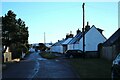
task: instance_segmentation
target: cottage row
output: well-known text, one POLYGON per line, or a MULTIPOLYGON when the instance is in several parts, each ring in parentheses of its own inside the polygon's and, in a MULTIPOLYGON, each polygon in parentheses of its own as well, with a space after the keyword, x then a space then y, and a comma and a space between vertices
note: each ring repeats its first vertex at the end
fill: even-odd
MULTIPOLYGON (((91 27, 90 28, 88 21, 87 24, 85 27, 85 51, 88 55, 90 52, 90 56, 95 56, 104 57, 110 60, 111 60, 116 56, 114 55, 118 54, 118 51, 115 52, 117 53, 113 53, 113 51, 111 52, 108 51, 113 50, 110 46, 108 49, 108 46, 106 50, 105 45, 106 47, 109 43, 110 45, 109 40, 111 40, 111 38, 109 39, 107 40, 102 33, 103 30, 95 27, 94 25, 91 27), (102 44, 102 46, 100 46, 98 45, 102 44)), ((64 53, 68 50, 82 50, 83 52, 83 35, 82 35, 83 33, 78 29, 76 32, 76 34, 73 38, 73 34, 70 33, 70 35, 66 35, 66 38, 62 40, 60 40, 54 44, 52 45, 50 50, 51 52, 64 53)), ((120 38, 120 34, 118 32, 120 32, 120 30, 119 28, 117 32, 118 34, 115 36, 113 35, 110 37, 114 36, 112 37, 117 37, 112 39, 114 40, 113 43, 116 41, 120 42, 120 40, 117 39, 120 38)), ((117 44, 117 46, 120 45, 120 44, 117 44)))
MULTIPOLYGON (((76 37, 69 36, 68 38, 66 35, 66 38, 57 42, 51 47, 51 51, 54 52, 63 53, 67 50, 83 50, 83 34, 82 36, 83 33, 78 29, 76 33, 78 33, 74 36, 76 37)), ((106 39, 102 33, 103 30, 100 29, 95 27, 94 25, 90 28, 89 24, 87 22, 87 25, 85 27, 85 51, 97 51, 98 49, 98 44, 101 43, 102 43, 106 41, 106 39)))

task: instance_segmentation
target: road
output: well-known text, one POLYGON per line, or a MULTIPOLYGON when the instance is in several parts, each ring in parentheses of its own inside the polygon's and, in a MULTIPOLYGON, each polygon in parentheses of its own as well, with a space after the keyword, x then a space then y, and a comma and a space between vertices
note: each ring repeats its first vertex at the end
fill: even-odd
POLYGON ((10 79, 20 79, 35 80, 33 79, 37 80, 35 79, 39 80, 51 78, 53 79, 54 78, 74 78, 74 79, 75 80, 75 78, 78 78, 79 78, 76 73, 71 67, 69 64, 67 64, 65 60, 61 59, 49 59, 51 60, 43 58, 39 55, 39 54, 35 52, 36 53, 33 53, 28 57, 24 60, 23 60, 18 63, 11 63, 10 66, 9 64, 5 70, 3 70, 2 76, 3 80, 10 79))

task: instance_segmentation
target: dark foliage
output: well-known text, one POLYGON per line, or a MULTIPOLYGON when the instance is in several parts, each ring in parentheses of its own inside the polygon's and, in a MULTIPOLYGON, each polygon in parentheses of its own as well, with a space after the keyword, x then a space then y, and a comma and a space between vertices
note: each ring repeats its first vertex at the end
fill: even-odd
MULTIPOLYGON (((6 47, 3 49, 3 54, 6 50, 8 46, 9 48, 12 44, 16 44, 16 46, 19 42, 19 44, 23 44, 27 45, 28 43, 29 32, 28 31, 28 27, 26 27, 25 23, 22 19, 18 18, 20 19, 16 19, 16 14, 11 10, 9 10, 7 14, 4 15, 6 16, 2 16, 2 46, 6 47)), ((18 51, 14 53, 17 53, 21 52, 21 50, 20 52, 21 48, 17 50, 18 51)), ((13 51, 12 49, 11 51, 13 51)))

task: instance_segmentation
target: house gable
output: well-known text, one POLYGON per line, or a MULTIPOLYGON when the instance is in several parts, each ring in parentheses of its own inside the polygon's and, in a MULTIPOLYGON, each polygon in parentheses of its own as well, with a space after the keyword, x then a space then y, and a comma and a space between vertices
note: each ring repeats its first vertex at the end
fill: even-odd
MULTIPOLYGON (((85 34, 85 51, 97 51, 98 47, 98 44, 101 43, 105 42, 106 40, 106 38, 99 32, 95 26, 92 26, 90 30, 85 34)), ((83 37, 82 37, 79 42, 80 44, 80 49, 83 50, 83 37)))

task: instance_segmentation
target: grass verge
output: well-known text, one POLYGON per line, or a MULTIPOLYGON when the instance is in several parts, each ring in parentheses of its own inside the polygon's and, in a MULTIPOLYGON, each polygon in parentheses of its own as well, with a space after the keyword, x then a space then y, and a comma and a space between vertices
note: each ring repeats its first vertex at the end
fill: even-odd
POLYGON ((76 71, 77 71, 81 79, 82 78, 111 78, 111 65, 112 63, 104 59, 98 58, 94 59, 96 58, 92 59, 70 59, 70 61, 69 61, 72 66, 75 70, 76 71))
POLYGON ((39 53, 43 58, 52 59, 58 58, 57 57, 57 55, 56 57, 54 53, 47 53, 43 52, 45 53, 39 53))

